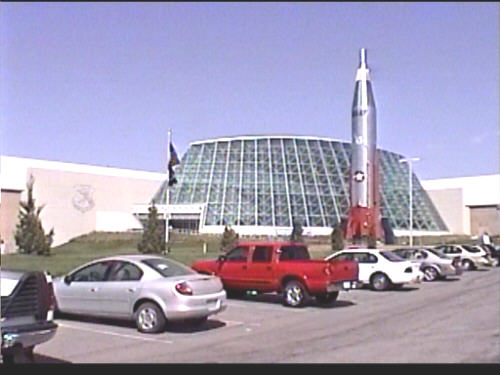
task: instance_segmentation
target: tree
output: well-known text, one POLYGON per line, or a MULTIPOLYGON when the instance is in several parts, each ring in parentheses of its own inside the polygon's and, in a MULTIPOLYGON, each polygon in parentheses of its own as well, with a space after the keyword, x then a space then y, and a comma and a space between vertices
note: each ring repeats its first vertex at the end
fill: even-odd
POLYGON ((164 253, 166 250, 164 227, 158 217, 158 212, 153 200, 148 210, 148 216, 147 220, 144 224, 143 233, 140 241, 137 246, 139 252, 144 253, 164 253))
POLYGON ((227 225, 225 225, 225 227, 221 241, 221 243, 220 247, 221 251, 225 251, 228 246, 237 241, 239 237, 237 233, 231 228, 227 225))
POLYGON ((28 254, 36 253, 38 255, 50 255, 50 251, 53 240, 54 232, 53 227, 48 234, 45 234, 40 217, 40 214, 44 206, 36 207, 34 198, 33 196, 34 178, 31 174, 27 184, 27 202, 20 201, 19 223, 16 225, 15 242, 19 253, 28 254))
POLYGON ((332 251, 336 251, 344 249, 345 246, 343 229, 341 224, 337 224, 332 227, 334 228, 333 229, 331 235, 331 245, 332 251))
POLYGON ((302 224, 299 221, 295 220, 293 221, 293 225, 292 232, 290 238, 291 241, 295 241, 302 242, 303 240, 302 234, 303 232, 302 224))

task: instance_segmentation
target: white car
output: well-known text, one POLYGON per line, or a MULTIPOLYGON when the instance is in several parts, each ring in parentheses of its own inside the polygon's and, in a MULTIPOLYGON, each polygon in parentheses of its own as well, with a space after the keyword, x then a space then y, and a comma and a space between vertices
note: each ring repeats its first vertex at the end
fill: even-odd
POLYGON ((365 284, 369 284, 373 290, 385 290, 391 287, 400 287, 404 284, 411 283, 421 283, 424 278, 423 272, 419 269, 420 265, 416 264, 404 259, 389 251, 373 249, 363 249, 348 249, 337 252, 325 258, 326 260, 335 259, 342 260, 346 259, 351 260, 357 260, 359 268, 359 281, 365 284))
POLYGON ((478 246, 458 245, 452 244, 454 245, 441 245, 434 248, 437 251, 451 258, 459 257, 461 259, 462 267, 466 270, 476 269, 481 266, 492 266, 492 260, 488 256, 485 250, 478 246))

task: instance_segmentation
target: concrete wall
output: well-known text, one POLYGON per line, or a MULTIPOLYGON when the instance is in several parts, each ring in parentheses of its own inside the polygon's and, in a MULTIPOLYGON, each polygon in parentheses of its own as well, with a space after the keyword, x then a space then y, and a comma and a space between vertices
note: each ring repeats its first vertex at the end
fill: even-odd
POLYGON ((451 189, 431 190, 427 192, 433 204, 434 204, 451 233, 458 234, 468 234, 468 216, 464 209, 463 198, 463 190, 459 188, 451 189))
POLYGON ((14 235, 18 221, 19 207, 21 192, 13 190, 5 190, 1 192, 0 228, 0 236, 2 240, 1 253, 14 252, 15 250, 15 246, 14 235))
POLYGON ((471 233, 474 235, 481 235, 485 232, 491 235, 500 235, 500 205, 498 206, 490 206, 470 207, 471 225, 471 233))
MULTIPOLYGON (((55 227, 54 246, 61 244, 78 235, 88 233, 96 230, 123 231, 142 228, 140 224, 133 216, 132 208, 134 204, 148 202, 160 186, 161 181, 149 181, 130 178, 50 170, 34 169, 30 170, 35 179, 34 194, 37 204, 47 206, 42 210, 41 217, 45 230, 55 227)), ((25 199, 24 192, 21 199, 25 199)))
POLYGON ((1 198, 0 203, 1 235, 4 242, 2 252, 16 252, 14 236, 19 210, 19 201, 27 199, 26 182, 31 174, 35 179, 33 193, 37 207, 44 205, 40 216, 46 233, 53 227, 55 233, 53 246, 57 246, 77 236, 94 231, 124 231, 142 228, 139 222, 133 215, 133 207, 137 204, 148 204, 166 177, 165 174, 65 163, 1 156, 1 198))
POLYGON ((500 214, 498 209, 500 206, 500 174, 495 175, 489 175, 441 179, 421 181, 422 185, 427 192, 445 222, 452 233, 459 234, 473 235, 477 236, 482 234, 485 228, 489 228, 489 235, 500 234, 500 214))

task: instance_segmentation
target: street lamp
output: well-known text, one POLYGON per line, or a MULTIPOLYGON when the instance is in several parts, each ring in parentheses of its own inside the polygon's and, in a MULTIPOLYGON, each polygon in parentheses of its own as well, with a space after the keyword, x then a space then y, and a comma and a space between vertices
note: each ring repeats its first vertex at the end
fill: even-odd
POLYGON ((409 240, 409 245, 413 247, 413 209, 412 205, 413 191, 412 186, 413 166, 413 162, 417 162, 421 159, 417 157, 412 157, 414 158, 404 158, 399 160, 400 163, 408 163, 409 167, 409 218, 410 216, 409 225, 410 229, 409 240))

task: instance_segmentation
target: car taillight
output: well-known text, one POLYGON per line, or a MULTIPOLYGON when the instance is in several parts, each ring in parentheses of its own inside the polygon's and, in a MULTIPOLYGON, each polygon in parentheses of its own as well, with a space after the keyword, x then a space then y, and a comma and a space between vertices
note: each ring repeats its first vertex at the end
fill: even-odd
POLYGON ((56 301, 55 298, 54 288, 52 283, 50 283, 49 286, 49 295, 48 300, 49 298, 49 305, 48 303, 49 309, 50 310, 55 310, 56 301))
POLYGON ((185 295, 191 295, 193 294, 193 290, 192 289, 186 282, 182 282, 175 285, 175 288, 178 293, 185 295))
POLYGON ((407 273, 412 273, 412 267, 407 267, 404 272, 407 273))
POLYGON ((55 296, 52 276, 47 272, 45 272, 46 284, 46 292, 44 293, 45 297, 46 314, 46 318, 48 321, 53 320, 56 307, 56 301, 55 296))

